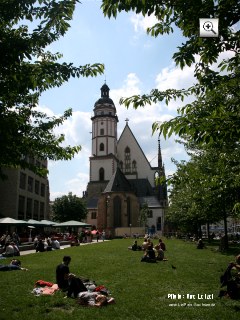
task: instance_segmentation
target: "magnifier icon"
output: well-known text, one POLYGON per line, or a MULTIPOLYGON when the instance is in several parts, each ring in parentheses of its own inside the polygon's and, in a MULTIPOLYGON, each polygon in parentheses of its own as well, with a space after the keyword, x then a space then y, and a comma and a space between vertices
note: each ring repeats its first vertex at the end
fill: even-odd
POLYGON ((213 23, 210 21, 206 21, 205 23, 204 21, 203 28, 204 30, 208 32, 213 32, 214 34, 218 34, 214 31, 213 27, 213 23))

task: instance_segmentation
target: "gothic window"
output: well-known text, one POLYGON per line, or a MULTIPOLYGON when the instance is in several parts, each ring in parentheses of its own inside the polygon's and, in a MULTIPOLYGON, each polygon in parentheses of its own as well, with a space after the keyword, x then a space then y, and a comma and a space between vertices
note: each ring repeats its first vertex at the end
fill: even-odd
POLYGON ((105 169, 101 168, 99 170, 99 181, 104 181, 104 170, 105 169))
POLYGON ((123 169, 123 163, 124 162, 120 161, 119 166, 122 171, 123 169))
POLYGON ((104 135, 104 129, 102 127, 100 130, 100 135, 104 135))
POLYGON ((114 197, 113 201, 114 213, 113 219, 114 219, 113 223, 113 227, 116 228, 116 227, 120 227, 122 226, 121 223, 121 200, 119 196, 115 196, 117 197, 114 197))
POLYGON ((131 148, 127 147, 125 149, 125 171, 126 173, 130 173, 131 171, 131 160, 130 149, 131 148))
POLYGON ((137 164, 135 160, 133 160, 132 165, 132 171, 135 172, 137 171, 137 164))
POLYGON ((157 186, 159 182, 159 173, 156 171, 154 175, 154 180, 155 186, 157 186))
POLYGON ((102 143, 101 142, 99 150, 102 151, 104 151, 104 144, 102 143))

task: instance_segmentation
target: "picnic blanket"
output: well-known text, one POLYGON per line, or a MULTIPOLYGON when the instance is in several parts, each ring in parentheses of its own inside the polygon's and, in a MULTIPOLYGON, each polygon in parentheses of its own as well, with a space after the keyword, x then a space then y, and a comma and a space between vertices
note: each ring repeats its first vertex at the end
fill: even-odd
POLYGON ((58 285, 53 283, 42 280, 37 280, 39 281, 36 281, 34 289, 32 291, 33 294, 37 296, 44 295, 52 295, 57 291, 59 290, 58 285))

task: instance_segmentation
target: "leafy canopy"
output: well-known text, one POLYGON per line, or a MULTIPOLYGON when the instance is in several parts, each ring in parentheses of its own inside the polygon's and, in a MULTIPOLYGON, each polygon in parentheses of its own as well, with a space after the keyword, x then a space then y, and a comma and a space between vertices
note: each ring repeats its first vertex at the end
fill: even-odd
POLYGON ((102 64, 75 66, 71 63, 59 62, 62 57, 61 53, 53 53, 48 50, 49 46, 67 33, 78 0, 1 0, 0 5, 0 95, 0 170, 6 166, 19 166, 30 169, 40 174, 44 174, 43 170, 28 163, 25 159, 26 155, 39 158, 57 160, 68 160, 81 150, 81 146, 63 146, 64 135, 56 136, 52 130, 61 124, 73 114, 71 109, 65 111, 63 115, 58 117, 48 117, 44 112, 40 112, 37 107, 41 93, 49 89, 60 86, 72 77, 92 77, 103 73, 104 68, 102 64))
POLYGON ((195 98, 194 102, 178 110, 179 116, 167 122, 161 124, 157 121, 152 125, 153 132, 160 130, 166 138, 176 132, 180 137, 187 134, 188 138, 199 143, 209 143, 213 140, 226 141, 230 138, 239 141, 239 97, 240 87, 239 70, 240 34, 238 25, 240 14, 239 0, 204 1, 200 0, 173 0, 169 1, 157 0, 146 1, 142 0, 103 0, 102 9, 106 17, 117 17, 118 13, 122 11, 140 13, 144 16, 154 15, 158 21, 155 25, 147 30, 150 35, 157 36, 174 32, 174 27, 179 28, 186 40, 173 55, 174 62, 181 68, 195 64, 195 74, 196 84, 187 89, 179 90, 169 88, 166 92, 153 89, 149 94, 137 95, 126 98, 121 98, 120 103, 128 107, 132 105, 136 108, 145 106, 152 103, 164 102, 168 104, 171 99, 183 101, 186 96, 191 95, 195 98), (199 18, 207 18, 219 18, 219 30, 220 36, 216 38, 199 38, 199 18), (219 61, 220 55, 225 52, 231 53, 227 59, 219 61), (213 68, 214 62, 218 64, 217 70, 213 68), (219 123, 224 123, 223 128, 219 123))
POLYGON ((69 194, 55 199, 52 206, 53 216, 54 221, 63 222, 70 220, 82 221, 82 220, 86 218, 87 212, 86 205, 83 199, 78 197, 70 192, 69 194))

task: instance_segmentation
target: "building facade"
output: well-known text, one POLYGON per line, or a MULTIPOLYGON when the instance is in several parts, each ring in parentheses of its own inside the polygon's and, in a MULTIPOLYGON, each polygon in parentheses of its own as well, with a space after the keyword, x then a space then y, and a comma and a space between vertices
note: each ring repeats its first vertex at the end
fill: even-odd
MULTIPOLYGON (((49 185, 48 178, 39 176, 27 169, 24 170, 19 168, 5 168, 3 171, 7 178, 6 180, 0 180, 0 212, 1 216, 14 218, 15 219, 29 219, 40 220, 49 218, 49 185)), ((46 168, 47 168, 47 160, 40 160, 29 157, 27 157, 27 161, 32 164, 46 168)))
POLYGON ((158 183, 160 177, 165 177, 165 171, 162 159, 160 144, 160 139, 158 139, 157 151, 158 153, 158 167, 152 167, 149 162, 130 128, 127 119, 125 127, 119 139, 117 136, 117 127, 118 119, 114 103, 109 96, 109 88, 105 83, 101 89, 101 98, 97 100, 94 106, 94 116, 91 118, 92 122, 92 154, 90 158, 90 177, 86 193, 88 213, 87 222, 95 226, 100 230, 108 230, 111 234, 116 235, 127 233, 123 230, 136 230, 141 227, 147 227, 149 232, 162 234, 163 230, 165 212, 168 205, 166 184, 158 183), (146 225, 141 225, 140 220, 140 212, 145 203, 148 207, 148 214, 146 225))

